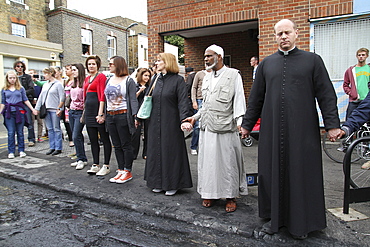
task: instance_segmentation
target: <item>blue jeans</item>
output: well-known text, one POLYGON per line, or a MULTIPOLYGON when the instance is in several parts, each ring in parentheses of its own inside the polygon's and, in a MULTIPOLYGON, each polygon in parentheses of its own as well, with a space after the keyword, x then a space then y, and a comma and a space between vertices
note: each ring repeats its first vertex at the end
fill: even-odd
POLYGON ((12 112, 11 113, 11 118, 7 119, 9 118, 4 117, 4 122, 6 127, 8 131, 8 152, 11 153, 15 153, 15 135, 17 132, 18 150, 20 152, 24 152, 25 148, 24 139, 24 135, 23 131, 25 120, 25 114, 20 113, 21 117, 21 123, 16 123, 16 112, 14 111, 12 112))
POLYGON ((82 132, 84 125, 84 124, 80 122, 80 119, 82 115, 83 110, 70 110, 69 113, 69 122, 72 134, 72 139, 75 146, 77 161, 81 160, 82 161, 87 161, 87 158, 85 153, 84 144, 84 137, 82 132))
POLYGON ((25 107, 27 112, 27 116, 29 124, 28 129, 28 141, 31 142, 35 142, 35 134, 34 127, 33 114, 31 110, 27 107, 25 107))
POLYGON ((127 118, 127 113, 122 114, 112 115, 107 115, 106 121, 110 137, 115 150, 115 153, 119 169, 123 170, 125 169, 131 171, 132 169, 132 165, 134 157, 133 149, 131 139, 132 138, 129 129, 127 118))
POLYGON ((49 143, 50 149, 61 150, 62 150, 62 134, 60 124, 60 117, 57 116, 55 111, 47 111, 47 114, 45 120, 46 126, 48 130, 49 143))
MULTIPOLYGON (((191 143, 190 149, 195 150, 198 148, 199 136, 199 121, 195 121, 197 122, 194 124, 191 143)), ((203 100, 199 99, 197 99, 198 109, 199 110, 202 106, 202 104, 203 100)), ((197 110, 194 109, 194 114, 197 113, 197 110)))

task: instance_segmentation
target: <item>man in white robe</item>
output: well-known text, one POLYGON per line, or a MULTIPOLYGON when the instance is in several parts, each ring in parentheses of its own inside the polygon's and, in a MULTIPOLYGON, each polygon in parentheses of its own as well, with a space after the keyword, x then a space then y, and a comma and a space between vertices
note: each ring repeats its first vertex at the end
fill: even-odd
POLYGON ((223 62, 224 50, 215 44, 206 49, 204 61, 206 65, 206 70, 213 70, 204 77, 202 86, 203 104, 202 108, 193 116, 184 120, 194 124, 198 119, 200 122, 200 129, 198 163, 198 192, 203 200, 201 204, 205 207, 211 207, 217 199, 226 198, 226 212, 232 212, 236 210, 236 202, 235 198, 243 194, 247 194, 246 175, 242 157, 242 150, 238 130, 239 130, 246 107, 243 85, 241 77, 238 70, 226 67, 223 62))

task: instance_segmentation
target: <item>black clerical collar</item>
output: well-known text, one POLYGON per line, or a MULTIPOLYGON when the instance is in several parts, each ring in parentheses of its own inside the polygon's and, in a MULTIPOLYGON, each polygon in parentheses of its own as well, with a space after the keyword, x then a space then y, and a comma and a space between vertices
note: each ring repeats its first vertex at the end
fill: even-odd
POLYGON ((279 48, 279 52, 283 55, 288 55, 297 48, 295 47, 287 51, 284 51, 279 48))

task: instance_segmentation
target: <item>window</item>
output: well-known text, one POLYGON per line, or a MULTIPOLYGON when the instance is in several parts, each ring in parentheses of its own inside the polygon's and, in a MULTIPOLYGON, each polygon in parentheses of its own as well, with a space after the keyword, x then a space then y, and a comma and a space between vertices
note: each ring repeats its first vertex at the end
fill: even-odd
POLYGON ((13 35, 26 38, 26 26, 24 25, 13 23, 12 24, 12 35, 13 35))
POLYGON ((108 54, 108 59, 109 59, 114 56, 116 55, 116 37, 115 37, 108 35, 107 38, 108 54))
POLYGON ((22 4, 24 4, 24 0, 11 0, 9 1, 16 2, 22 4))
POLYGON ((90 30, 85 29, 81 29, 81 34, 82 50, 82 54, 88 56, 92 54, 92 31, 90 30))
POLYGON ((363 19, 328 21, 314 23, 314 52, 318 54, 323 58, 331 79, 334 80, 342 80, 344 76, 344 72, 348 67, 357 63, 356 52, 361 47, 370 48, 370 34, 369 30, 370 22, 370 18, 363 19))
POLYGON ((148 49, 146 48, 144 48, 144 61, 148 61, 148 49))

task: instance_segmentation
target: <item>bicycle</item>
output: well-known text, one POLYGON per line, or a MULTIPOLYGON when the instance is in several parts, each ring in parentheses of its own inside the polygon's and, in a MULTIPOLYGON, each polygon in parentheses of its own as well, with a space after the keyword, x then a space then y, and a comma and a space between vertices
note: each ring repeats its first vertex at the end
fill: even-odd
MULTIPOLYGON (((362 169, 363 162, 370 161, 370 140, 364 140, 357 143, 352 152, 351 157, 351 164, 361 160, 365 161, 350 165, 351 169, 350 183, 353 188, 370 187, 370 169, 362 169)), ((370 137, 370 127, 366 122, 359 130, 354 132, 343 140, 338 140, 334 142, 330 142, 327 138, 327 132, 323 137, 323 149, 327 156, 334 161, 341 163, 343 162, 343 159, 347 149, 354 139, 358 139, 364 137, 370 137)))

